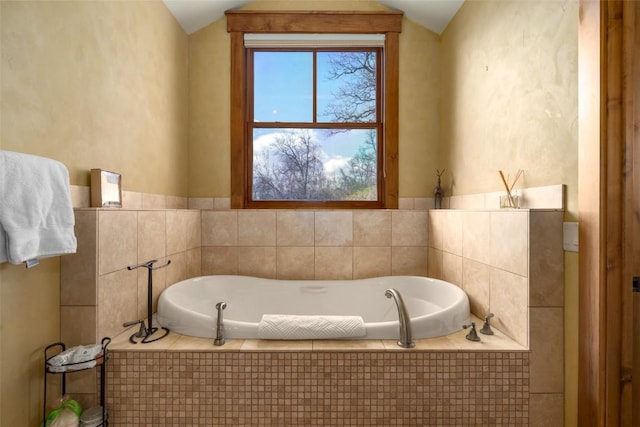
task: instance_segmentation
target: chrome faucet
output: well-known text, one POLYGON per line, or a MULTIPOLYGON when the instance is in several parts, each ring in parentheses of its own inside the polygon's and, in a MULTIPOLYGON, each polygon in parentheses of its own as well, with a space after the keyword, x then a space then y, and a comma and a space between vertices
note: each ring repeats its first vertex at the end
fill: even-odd
POLYGON ((412 337, 410 319, 409 315, 403 300, 399 292, 395 289, 387 289, 384 295, 388 298, 394 298, 397 307, 400 327, 399 331, 400 336, 397 345, 404 348, 411 348, 415 347, 415 343, 412 341, 412 337))
POLYGON ((216 337, 214 340, 214 346, 221 346, 225 344, 224 330, 223 315, 223 311, 227 306, 226 302, 220 302, 216 304, 217 314, 217 318, 216 337))

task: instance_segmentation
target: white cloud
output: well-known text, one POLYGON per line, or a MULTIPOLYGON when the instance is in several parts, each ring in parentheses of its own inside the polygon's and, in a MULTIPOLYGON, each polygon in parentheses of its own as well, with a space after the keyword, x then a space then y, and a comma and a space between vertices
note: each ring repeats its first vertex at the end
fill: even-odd
POLYGON ((351 159, 350 157, 335 156, 325 161, 323 165, 325 172, 329 175, 335 174, 341 169, 345 167, 351 159))

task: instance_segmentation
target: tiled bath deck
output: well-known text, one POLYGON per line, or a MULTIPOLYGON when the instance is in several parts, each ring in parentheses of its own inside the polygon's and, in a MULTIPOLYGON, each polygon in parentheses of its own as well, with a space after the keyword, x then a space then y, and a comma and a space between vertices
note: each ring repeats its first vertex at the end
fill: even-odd
POLYGON ((228 340, 224 346, 214 347, 212 340, 172 334, 158 342, 142 345, 128 343, 129 331, 113 339, 107 372, 106 393, 110 426, 326 426, 421 426, 432 425, 525 426, 529 424, 529 351, 498 332, 493 336, 481 335, 482 343, 466 341, 464 330, 446 337, 417 340, 415 349, 401 349, 393 340, 339 341, 290 341, 228 340))

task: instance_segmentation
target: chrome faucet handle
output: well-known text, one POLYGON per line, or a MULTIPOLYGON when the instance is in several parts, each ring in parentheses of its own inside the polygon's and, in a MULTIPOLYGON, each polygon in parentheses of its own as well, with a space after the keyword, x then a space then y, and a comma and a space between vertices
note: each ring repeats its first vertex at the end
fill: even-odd
POLYGON ((138 338, 142 338, 147 336, 148 332, 145 326, 144 320, 134 320, 136 321, 124 322, 123 327, 127 328, 133 326, 140 323, 140 327, 138 332, 131 336, 134 336, 138 338))
POLYGON ((483 326, 480 331, 480 333, 487 335, 494 335, 494 333, 490 325, 490 319, 494 317, 494 313, 490 313, 485 317, 483 326))
POLYGON ((218 302, 216 305, 217 314, 216 331, 216 337, 214 340, 214 346, 221 346, 225 344, 224 328, 223 317, 223 311, 227 306, 226 302, 218 302))
POLYGON ((463 329, 465 329, 470 328, 470 332, 466 335, 466 339, 470 340, 471 341, 481 341, 480 337, 477 335, 475 322, 471 322, 471 323, 463 325, 463 329))

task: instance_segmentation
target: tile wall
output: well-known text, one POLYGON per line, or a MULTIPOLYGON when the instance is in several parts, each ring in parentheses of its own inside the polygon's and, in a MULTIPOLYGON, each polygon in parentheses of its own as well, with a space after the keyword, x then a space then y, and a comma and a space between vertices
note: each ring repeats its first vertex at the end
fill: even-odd
POLYGON ((496 316, 491 321, 497 328, 530 350, 530 397, 533 415, 562 426, 564 402, 564 260, 562 240, 563 211, 496 210, 490 211, 456 210, 430 210, 429 217, 428 275, 454 283, 463 288, 469 296, 472 312, 481 319, 490 312, 496 316))
POLYGON ((373 352, 361 351, 339 352, 172 352, 154 351, 142 352, 112 352, 107 373, 107 405, 112 408, 109 425, 130 427, 147 426, 361 426, 440 426, 447 425, 470 426, 529 426, 528 391, 529 387, 528 352, 373 352))
MULTIPOLYGON (((147 318, 147 302, 148 274, 147 269, 128 270, 126 266, 133 266, 156 258, 159 266, 171 261, 170 266, 153 272, 153 291, 154 311, 158 295, 168 285, 187 278, 201 275, 200 224, 200 212, 192 210, 141 210, 75 209, 78 249, 76 254, 61 257, 61 339, 69 348, 76 345, 100 342, 103 336, 114 336, 123 332, 123 322, 147 318)), ((68 390, 91 403, 95 397, 95 372, 85 371, 69 376, 68 390)))
POLYGON ((283 279, 351 279, 392 275, 418 275, 423 276, 427 274, 427 211, 375 210, 335 211, 269 210, 202 211, 202 274, 234 274, 283 279))

